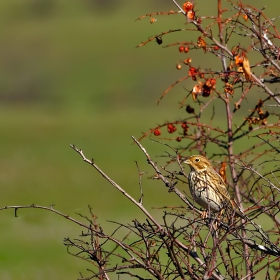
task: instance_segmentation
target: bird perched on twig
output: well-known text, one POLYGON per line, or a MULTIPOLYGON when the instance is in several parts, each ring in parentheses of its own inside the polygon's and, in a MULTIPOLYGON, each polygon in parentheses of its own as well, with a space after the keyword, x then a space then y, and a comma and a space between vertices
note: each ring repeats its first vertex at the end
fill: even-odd
POLYGON ((188 176, 189 187, 191 194, 196 202, 201 206, 207 210, 209 209, 214 212, 230 209, 235 216, 240 217, 244 216, 238 207, 236 203, 230 196, 225 183, 221 176, 216 172, 210 163, 205 157, 198 155, 193 155, 183 162, 190 166, 191 170, 188 176))

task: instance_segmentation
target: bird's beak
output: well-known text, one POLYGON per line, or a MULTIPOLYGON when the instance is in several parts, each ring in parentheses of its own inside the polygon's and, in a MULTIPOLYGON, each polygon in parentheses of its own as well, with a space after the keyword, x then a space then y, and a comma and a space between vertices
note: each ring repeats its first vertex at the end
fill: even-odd
POLYGON ((189 164, 190 166, 191 162, 188 158, 187 160, 183 161, 183 163, 189 164))

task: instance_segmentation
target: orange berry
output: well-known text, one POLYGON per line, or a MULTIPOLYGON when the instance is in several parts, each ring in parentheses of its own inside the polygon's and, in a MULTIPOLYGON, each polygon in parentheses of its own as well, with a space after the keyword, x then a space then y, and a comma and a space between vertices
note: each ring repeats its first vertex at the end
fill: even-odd
POLYGON ((189 22, 192 22, 193 21, 195 16, 195 12, 191 10, 187 12, 187 18, 189 22))
POLYGON ((249 20, 248 19, 248 16, 245 14, 242 15, 242 16, 245 21, 249 20))
POLYGON ((187 12, 193 9, 194 6, 193 3, 188 1, 189 2, 185 2, 183 5, 183 8, 185 12, 187 12))
POLYGON ((192 59, 190 58, 188 58, 184 60, 183 63, 187 65, 192 62, 192 59))
POLYGON ((182 66, 179 64, 177 64, 176 67, 178 70, 181 70, 182 66))
POLYGON ((215 88, 216 83, 216 79, 212 78, 211 78, 207 79, 207 81, 205 83, 206 86, 212 89, 213 88, 215 88))

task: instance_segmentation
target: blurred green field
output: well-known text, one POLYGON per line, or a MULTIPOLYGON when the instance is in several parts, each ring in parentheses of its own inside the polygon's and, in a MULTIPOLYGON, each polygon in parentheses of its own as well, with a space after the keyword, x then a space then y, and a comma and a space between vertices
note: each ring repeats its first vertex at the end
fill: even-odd
MULTIPOLYGON (((144 3, 127 1, 47 1, 25 1, 4 1, 0 3, 1 22, 0 55, 0 102, 1 156, 0 160, 1 206, 30 204, 51 205, 63 212, 78 218, 76 212, 87 214, 87 205, 90 204, 102 223, 108 220, 131 221, 135 216, 141 218, 141 214, 106 182, 89 166, 85 165, 76 153, 70 149, 69 144, 73 143, 82 148, 89 157, 94 157, 95 161, 115 180, 131 193, 137 197, 139 193, 137 171, 134 160, 142 161, 143 170, 146 166, 144 157, 137 147, 132 144, 131 135, 140 136, 142 130, 173 115, 167 111, 168 105, 159 107, 155 106, 159 94, 174 78, 164 82, 162 74, 159 69, 163 69, 165 62, 156 44, 147 49, 135 49, 136 45, 158 30, 150 30, 150 24, 134 20, 139 16, 154 9, 149 2, 144 3)), ((77 238, 81 232, 80 228, 57 216, 40 210, 23 210, 18 212, 18 218, 14 218, 14 211, 1 211, 0 223, 1 227, 0 279, 78 279, 80 271, 85 273, 89 265, 67 254, 63 242, 64 237, 77 238)), ((169 200, 163 198, 154 203, 145 191, 150 207, 164 204, 169 200)), ((153 184, 148 191, 152 194, 158 193, 157 185, 153 184)), ((164 50, 171 55, 172 51, 164 50)))
MULTIPOLYGON (((164 30, 183 27, 184 18, 174 16, 158 18, 160 24, 150 25, 149 20, 135 21, 141 15, 154 11, 174 9, 172 2, 163 4, 160 0, 130 1, 98 1, 28 0, 20 1, 10 0, 0 2, 0 124, 1 136, 0 154, 1 206, 12 205, 38 204, 47 206, 53 204, 56 209, 77 218, 77 212, 87 215, 87 204, 91 205, 95 214, 111 229, 106 220, 130 221, 135 217, 142 218, 141 214, 89 166, 69 147, 70 142, 83 150, 88 158, 94 158, 97 164, 112 178, 137 198, 139 194, 137 170, 134 161, 138 161, 142 169, 153 174, 140 150, 132 144, 131 135, 140 137, 142 131, 166 120, 186 117, 184 110, 178 110, 178 101, 184 97, 186 91, 180 86, 166 97, 160 106, 156 106, 156 102, 163 91, 183 74, 174 71, 176 62, 179 58, 178 52, 171 48, 163 49, 154 43, 142 48, 134 48, 142 41, 164 30)), ((1 241, 0 264, 0 280, 18 279, 77 279, 80 272, 85 272, 88 264, 67 254, 63 242, 64 237, 77 237, 81 232, 80 228, 65 220, 48 212, 33 210, 19 210, 17 219, 11 209, 0 213, 0 233, 1 241)), ((144 180, 145 200, 148 209, 159 206, 181 204, 174 195, 163 192, 161 183, 144 180), (167 195, 159 196, 159 191, 167 195)), ((142 143, 153 156, 162 154, 166 148, 147 140, 142 143)), ((178 40, 178 34, 169 35, 170 42, 178 40)), ((203 64, 203 55, 196 59, 203 64)), ((151 210, 157 215, 162 216, 155 210, 151 210)))

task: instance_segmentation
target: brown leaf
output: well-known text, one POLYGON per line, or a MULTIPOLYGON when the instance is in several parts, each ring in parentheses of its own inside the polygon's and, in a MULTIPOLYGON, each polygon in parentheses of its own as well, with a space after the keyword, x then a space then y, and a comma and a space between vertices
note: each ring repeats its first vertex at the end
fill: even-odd
POLYGON ((251 74, 249 61, 247 57, 244 57, 243 61, 242 68, 244 72, 246 80, 249 81, 251 80, 251 74))
POLYGON ((194 86, 192 92, 192 97, 195 102, 197 99, 197 95, 201 94, 202 90, 202 87, 198 84, 194 86))
POLYGON ((221 166, 219 170, 219 173, 223 180, 226 182, 226 162, 222 162, 221 166))

